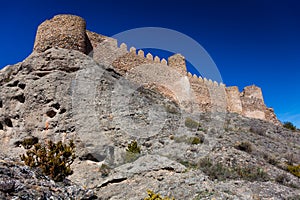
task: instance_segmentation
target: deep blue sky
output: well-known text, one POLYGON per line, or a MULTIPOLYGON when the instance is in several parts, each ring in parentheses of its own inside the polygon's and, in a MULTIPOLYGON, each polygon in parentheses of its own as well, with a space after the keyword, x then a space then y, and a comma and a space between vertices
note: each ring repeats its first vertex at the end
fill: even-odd
POLYGON ((255 84, 262 87, 266 105, 273 108, 281 121, 291 121, 300 128, 300 94, 299 90, 300 82, 300 5, 297 0, 283 0, 279 1, 263 0, 215 0, 183 1, 169 0, 109 1, 91 0, 87 1, 63 0, 40 1, 2 1, 0 14, 1 26, 1 47, 0 68, 21 61, 31 53, 37 26, 46 19, 51 19, 54 15, 65 13, 78 15, 87 20, 87 29, 110 36, 132 28, 152 26, 173 29, 191 37, 200 43, 210 55, 220 70, 225 85, 237 85, 241 89, 248 85, 255 84))

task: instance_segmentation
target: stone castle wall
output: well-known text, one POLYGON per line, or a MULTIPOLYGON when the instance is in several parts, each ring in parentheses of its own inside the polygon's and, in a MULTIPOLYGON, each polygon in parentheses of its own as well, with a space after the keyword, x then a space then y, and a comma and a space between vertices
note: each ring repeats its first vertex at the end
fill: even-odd
MULTIPOLYGON (((98 48, 100 46, 105 49, 94 49, 94 53, 97 54, 97 51, 104 51, 108 54, 121 55, 112 61, 112 66, 123 75, 141 65, 150 64, 163 65, 172 68, 182 75, 188 78, 190 86, 194 94, 197 106, 200 112, 219 112, 226 111, 240 114, 246 117, 254 118, 271 121, 276 124, 280 123, 277 119, 272 109, 265 106, 261 89, 254 85, 245 87, 241 93, 237 86, 227 87, 222 83, 218 83, 211 80, 193 75, 187 71, 186 67, 185 58, 179 54, 175 54, 167 59, 169 60, 162 59, 149 53, 147 55, 141 50, 137 51, 133 46, 128 50, 127 44, 122 43, 118 48, 116 40, 107 40, 106 42, 110 43, 110 48, 106 48, 107 44, 102 46, 98 44, 98 48)), ((99 58, 93 58, 102 63, 103 57, 99 58)))
MULTIPOLYGON (((167 59, 162 59, 149 53, 146 56, 143 50, 138 51, 133 47, 129 48, 124 43, 119 46, 117 40, 95 33, 86 30, 86 25, 84 20, 80 17, 69 15, 59 15, 50 20, 45 21, 38 28, 36 39, 34 46, 34 51, 42 52, 52 47, 58 47, 80 51, 93 57, 95 61, 101 64, 113 66, 115 70, 124 76, 129 73, 136 73, 132 76, 135 81, 140 81, 144 78, 136 68, 145 65, 153 65, 155 70, 148 71, 146 79, 152 80, 151 76, 159 77, 160 74, 164 74, 164 80, 154 84, 168 85, 168 82, 172 83, 169 87, 159 91, 166 91, 165 95, 170 97, 170 91, 177 91, 171 99, 181 99, 186 100, 183 96, 192 95, 200 112, 222 112, 226 111, 240 114, 247 117, 271 121, 276 124, 280 124, 275 115, 273 109, 269 108, 265 106, 261 89, 255 85, 246 87, 241 93, 237 87, 227 87, 221 83, 214 82, 205 78, 198 77, 187 72, 186 67, 185 58, 179 54, 175 54, 167 59), (188 80, 189 88, 192 91, 187 91, 185 86, 182 88, 178 86, 172 87, 173 82, 176 86, 176 80, 188 80), (168 74, 172 68, 176 73, 168 74), (178 94, 183 90, 182 94, 178 94)), ((160 86, 155 87, 160 89, 160 86)))

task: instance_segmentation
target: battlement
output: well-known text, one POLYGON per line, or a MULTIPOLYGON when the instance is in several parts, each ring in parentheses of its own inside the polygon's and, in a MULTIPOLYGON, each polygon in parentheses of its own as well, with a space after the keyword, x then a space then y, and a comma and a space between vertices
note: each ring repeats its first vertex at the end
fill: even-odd
MULTIPOLYGON (((276 124, 280 124, 275 115, 272 109, 266 107, 264 103, 262 92, 260 88, 254 85, 245 87, 241 94, 237 87, 227 87, 222 83, 218 83, 204 77, 199 77, 188 72, 186 66, 185 57, 179 54, 175 54, 166 59, 155 56, 150 53, 146 53, 141 49, 138 50, 134 47, 128 47, 124 42, 118 46, 118 40, 86 30, 86 22, 80 17, 72 15, 56 15, 53 19, 47 20, 38 27, 36 38, 34 45, 34 51, 42 52, 52 47, 57 47, 79 51, 90 56, 100 64, 111 66, 122 75, 131 72, 135 73, 134 69, 145 64, 149 64, 156 66, 155 70, 161 71, 165 70, 169 67, 177 71, 180 77, 175 77, 178 81, 182 77, 188 81, 190 89, 194 92, 195 102, 198 106, 200 112, 234 112, 248 117, 261 119, 270 121, 276 124)), ((184 97, 187 94, 178 95, 178 90, 176 95, 172 96, 170 91, 162 93, 174 100, 180 96, 184 97)), ((163 78, 165 82, 172 82, 167 79, 174 80, 174 78, 167 75, 163 78)), ((169 91, 166 88, 159 91, 169 91)), ((165 87, 157 86, 160 89, 165 87)), ((174 91, 177 89, 173 87, 174 91)))

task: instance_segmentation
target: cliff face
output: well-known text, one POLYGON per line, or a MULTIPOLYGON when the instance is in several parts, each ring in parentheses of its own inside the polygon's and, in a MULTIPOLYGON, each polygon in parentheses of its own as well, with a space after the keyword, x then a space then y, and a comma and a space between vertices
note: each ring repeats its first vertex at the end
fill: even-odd
MULTIPOLYGON (((0 199, 14 199, 26 191, 25 186, 29 187, 30 197, 36 194, 42 198, 42 190, 47 197, 72 197, 90 191, 86 198, 113 199, 144 199, 147 189, 180 199, 261 199, 265 198, 284 199, 299 199, 300 179, 287 171, 287 163, 294 165, 300 163, 300 134, 275 125, 276 119, 273 110, 265 107, 260 89, 254 86, 246 87, 241 94, 236 87, 230 87, 186 74, 184 58, 179 55, 171 56, 168 61, 155 58, 149 54, 145 58, 142 51, 135 52, 133 47, 128 53, 126 45, 122 45, 118 48, 115 40, 92 32, 86 32, 93 51, 89 51, 84 41, 73 46, 56 41, 54 47, 48 46, 51 42, 47 39, 47 48, 38 48, 44 46, 41 33, 49 33, 53 27, 50 20, 46 30, 39 28, 34 52, 22 62, 12 66, 8 66, 0 71, 0 146, 2 150, 0 171, 0 199), (68 177, 74 186, 53 184, 47 179, 30 177, 20 173, 27 172, 33 174, 16 162, 12 164, 8 157, 18 159, 26 150, 18 145, 23 139, 37 137, 41 143, 50 139, 56 141, 66 141, 72 138, 75 142, 77 158, 71 166, 75 173, 68 177), (138 154, 132 154, 126 150, 129 144, 135 140, 142 151, 138 154), (16 168, 14 176, 5 166, 12 166, 16 168), (260 119, 248 118, 243 116, 255 117, 260 119)), ((54 18, 61 24, 65 18, 76 27, 78 17, 62 15, 54 18)), ((67 31, 61 27, 58 38, 67 31)), ((86 34, 83 30, 80 35, 86 34)))

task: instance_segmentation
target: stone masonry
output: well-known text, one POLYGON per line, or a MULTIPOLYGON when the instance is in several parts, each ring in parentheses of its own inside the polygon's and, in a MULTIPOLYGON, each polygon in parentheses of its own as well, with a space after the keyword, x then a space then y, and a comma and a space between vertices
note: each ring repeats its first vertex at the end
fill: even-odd
POLYGON ((83 53, 88 54, 91 50, 91 44, 87 38, 86 31, 86 25, 85 20, 80 17, 72 15, 56 15, 52 20, 47 20, 41 24, 38 28, 34 45, 34 50, 38 52, 43 52, 48 49, 52 47, 58 47, 68 49, 77 50, 83 53))
MULTIPOLYGON (((241 93, 237 87, 225 87, 223 83, 218 83, 187 73, 185 59, 182 55, 176 54, 168 58, 168 63, 165 59, 161 59, 156 56, 154 57, 150 54, 145 55, 142 50, 137 51, 133 46, 128 52, 126 44, 117 45, 117 40, 95 33, 86 30, 86 23, 82 18, 71 15, 57 15, 52 19, 46 21, 39 26, 38 29, 34 46, 34 51, 42 52, 52 47, 59 47, 67 49, 77 50, 83 53, 91 55, 95 61, 101 64, 112 65, 117 72, 124 76, 129 71, 141 65, 149 64, 167 66, 171 67, 181 74, 182 78, 186 77, 189 81, 190 89, 193 93, 193 98, 198 107, 200 112, 205 112, 224 111, 241 114, 246 117, 260 119, 273 122, 278 125, 280 124, 272 108, 267 108, 264 102, 262 92, 260 88, 254 85, 246 87, 241 93)), ((171 98, 176 99, 176 96, 171 98)))

